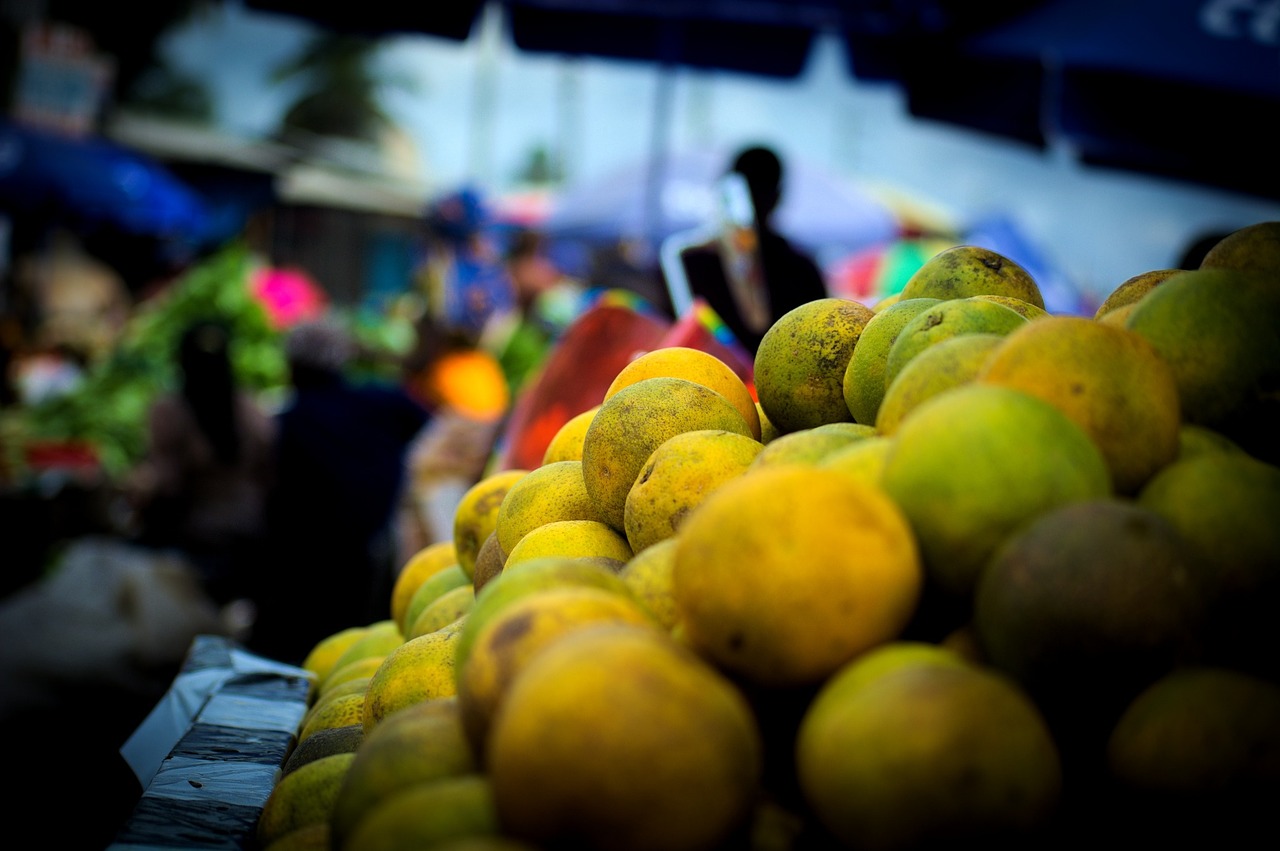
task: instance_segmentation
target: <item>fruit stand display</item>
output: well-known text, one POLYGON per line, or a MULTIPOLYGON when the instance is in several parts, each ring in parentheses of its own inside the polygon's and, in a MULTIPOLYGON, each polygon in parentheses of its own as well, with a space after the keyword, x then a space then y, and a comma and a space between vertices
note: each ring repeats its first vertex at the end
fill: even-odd
POLYGON ((727 361, 699 346, 660 344, 629 358, 582 416, 567 416, 539 458, 488 472, 459 498, 451 538, 425 546, 401 567, 385 621, 353 625, 318 642, 299 669, 308 686, 272 734, 274 770, 257 763, 259 812, 238 840, 255 851, 453 848, 756 851, 771 849, 1073 848, 1102 836, 1117 842, 1238 845, 1275 835, 1273 806, 1280 789, 1280 675, 1270 625, 1280 594, 1280 462, 1273 447, 1280 359, 1280 222, 1265 222, 1225 237, 1197 269, 1135 275, 1091 316, 1049 313, 1026 269, 990 250, 954 245, 929 258, 896 296, 874 306, 832 296, 782 315, 763 338, 747 380, 727 361))

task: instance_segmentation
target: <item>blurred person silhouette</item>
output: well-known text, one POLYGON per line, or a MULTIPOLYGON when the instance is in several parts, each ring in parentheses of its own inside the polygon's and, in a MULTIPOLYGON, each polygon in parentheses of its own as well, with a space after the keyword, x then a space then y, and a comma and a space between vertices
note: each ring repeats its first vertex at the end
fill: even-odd
POLYGON ((763 336, 776 319, 803 303, 829 295, 823 274, 814 259, 774 229, 772 215, 781 200, 784 182, 784 165, 775 150, 756 144, 738 152, 718 187, 722 220, 717 237, 685 249, 679 254, 691 296, 705 300, 753 356, 763 336))
POLYGON ((432 202, 426 213, 427 254, 424 268, 431 305, 430 310, 441 322, 459 330, 479 334, 491 315, 515 307, 514 289, 500 250, 489 228, 491 218, 482 195, 476 189, 464 188, 432 202))
POLYGON ((266 534, 265 505, 273 474, 274 423, 250 392, 238 384, 231 357, 232 329, 225 321, 204 318, 191 324, 180 336, 177 353, 180 383, 177 389, 156 397, 148 413, 145 458, 129 473, 124 492, 133 512, 133 536, 144 546, 177 550, 197 569, 212 599, 222 605, 247 596, 260 563, 266 534))
POLYGON ((389 617, 390 593, 396 568, 395 519, 406 477, 406 449, 431 419, 431 413, 395 382, 353 379, 352 370, 360 350, 350 334, 336 319, 326 318, 295 325, 284 339, 292 395, 276 415, 275 480, 266 505, 270 563, 261 573, 256 595, 257 616, 246 645, 253 651, 297 665, 320 639, 347 627, 366 624, 389 617))
POLYGON ((515 296, 515 303, 510 309, 497 312, 486 321, 479 344, 497 358, 506 378, 511 399, 516 398, 524 385, 545 359, 550 347, 585 308, 585 288, 577 281, 563 274, 547 254, 543 236, 535 230, 522 230, 513 237, 504 258, 515 296))

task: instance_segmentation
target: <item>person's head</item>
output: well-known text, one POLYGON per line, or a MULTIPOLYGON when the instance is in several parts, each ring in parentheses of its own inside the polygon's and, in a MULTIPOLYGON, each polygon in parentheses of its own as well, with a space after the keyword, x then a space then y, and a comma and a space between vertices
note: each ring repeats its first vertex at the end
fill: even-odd
POLYGON ((322 319, 301 323, 289 330, 285 340, 284 353, 295 386, 314 386, 338 381, 356 353, 355 341, 342 325, 332 320, 322 319))
POLYGON ((747 183, 758 220, 764 222, 780 201, 783 169, 779 156, 770 148, 760 145, 753 145, 742 150, 735 156, 730 171, 742 174, 747 183))
POLYGON ((192 411, 201 430, 211 442, 218 457, 224 460, 233 460, 238 452, 238 440, 234 425, 235 378, 230 352, 231 328, 219 319, 202 319, 194 322, 185 329, 180 338, 178 348, 178 365, 181 375, 181 393, 192 411))

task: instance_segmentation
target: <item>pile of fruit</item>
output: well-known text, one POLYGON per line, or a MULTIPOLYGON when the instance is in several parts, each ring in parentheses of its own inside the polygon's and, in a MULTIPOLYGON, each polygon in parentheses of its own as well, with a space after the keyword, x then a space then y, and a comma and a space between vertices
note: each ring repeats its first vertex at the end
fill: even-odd
POLYGON ((974 246, 949 247, 925 263, 900 294, 872 307, 838 297, 811 302, 781 317, 761 342, 750 387, 722 361, 696 348, 670 347, 642 353, 620 371, 598 405, 563 426, 537 468, 487 473, 459 502, 452 539, 426 546, 400 569, 386 621, 354 626, 318 642, 303 665, 316 678, 295 747, 261 812, 255 842, 260 849, 709 851, 794 849, 1065 848, 1099 840, 1232 846, 1276 836, 1274 805, 1280 798, 1280 662, 1271 621, 1280 602, 1280 460, 1274 441, 1280 372, 1280 222, 1263 222, 1225 237, 1196 270, 1152 270, 1120 283, 1092 317, 1048 314, 1032 277, 1006 257, 974 246))

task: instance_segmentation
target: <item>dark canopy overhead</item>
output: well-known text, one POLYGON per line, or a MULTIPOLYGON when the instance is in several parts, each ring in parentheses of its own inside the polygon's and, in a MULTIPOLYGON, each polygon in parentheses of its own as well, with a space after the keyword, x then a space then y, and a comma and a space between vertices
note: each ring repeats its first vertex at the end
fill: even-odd
MULTIPOLYGON (((911 114, 1010 138, 1042 149, 1059 142, 1089 163, 1161 175, 1266 197, 1280 198, 1280 170, 1273 166, 1280 139, 1271 117, 1280 113, 1280 24, 1267 11, 1273 4, 1217 0, 904 0, 492 0, 502 8, 509 37, 520 50, 615 58, 777 77, 795 77, 803 71, 817 32, 839 33, 847 47, 850 73, 860 79, 894 82, 903 89, 911 114)), ((419 32, 460 40, 468 38, 485 4, 482 0, 455 0, 441 4, 406 4, 396 0, 371 0, 339 7, 291 0, 245 0, 250 7, 299 16, 329 27, 364 33, 419 32)))

